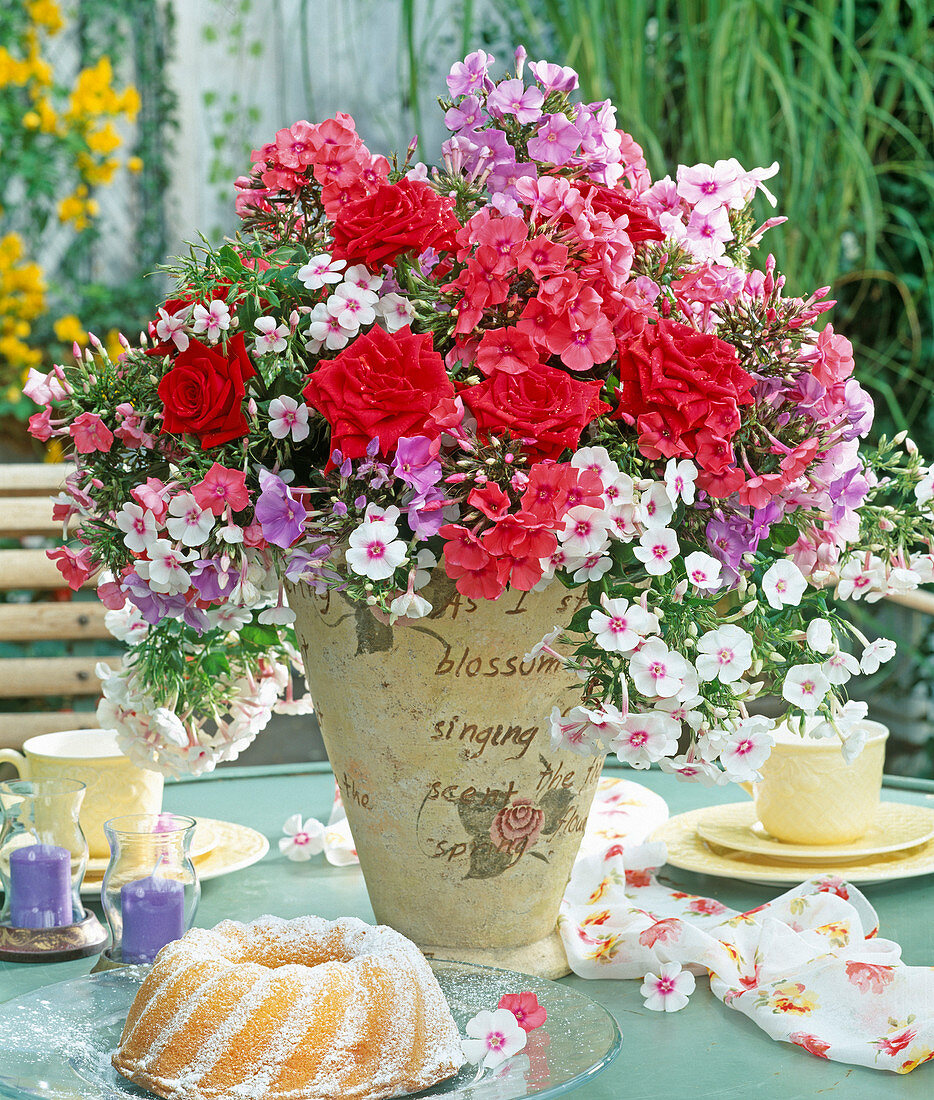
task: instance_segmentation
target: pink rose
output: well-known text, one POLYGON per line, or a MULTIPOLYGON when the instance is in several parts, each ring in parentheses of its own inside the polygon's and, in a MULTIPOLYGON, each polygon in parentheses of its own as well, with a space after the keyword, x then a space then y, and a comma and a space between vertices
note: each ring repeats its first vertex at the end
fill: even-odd
POLYGON ((508 849, 520 841, 524 841, 522 850, 531 847, 539 837, 544 823, 544 814, 541 809, 532 805, 531 800, 523 798, 515 798, 511 806, 505 807, 498 812, 490 827, 490 837, 494 847, 501 851, 508 849))

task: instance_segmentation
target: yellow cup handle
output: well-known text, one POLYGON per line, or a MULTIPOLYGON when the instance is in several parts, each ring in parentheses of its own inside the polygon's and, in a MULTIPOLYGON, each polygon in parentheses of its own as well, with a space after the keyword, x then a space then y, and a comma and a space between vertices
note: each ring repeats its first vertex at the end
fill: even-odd
POLYGON ((21 778, 29 778, 30 774, 30 768, 28 759, 21 753, 13 749, 0 749, 0 763, 9 763, 15 768, 21 778))

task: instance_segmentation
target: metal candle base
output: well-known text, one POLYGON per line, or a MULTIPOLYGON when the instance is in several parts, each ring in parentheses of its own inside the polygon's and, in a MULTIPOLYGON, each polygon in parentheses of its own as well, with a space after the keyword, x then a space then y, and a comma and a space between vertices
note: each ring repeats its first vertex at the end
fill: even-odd
POLYGON ((36 963, 60 962, 85 957, 99 953, 107 942, 108 934, 98 918, 91 911, 85 911, 84 917, 77 923, 65 926, 39 929, 17 928, 7 925, 0 925, 0 961, 11 962, 36 963))

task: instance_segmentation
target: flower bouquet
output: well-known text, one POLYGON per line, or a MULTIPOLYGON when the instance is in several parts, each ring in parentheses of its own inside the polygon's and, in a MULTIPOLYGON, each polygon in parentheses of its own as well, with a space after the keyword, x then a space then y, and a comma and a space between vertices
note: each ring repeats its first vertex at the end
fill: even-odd
POLYGON ((579 102, 575 72, 544 61, 529 63, 520 47, 511 74, 495 79, 492 57, 478 50, 451 69, 442 106, 451 135, 436 166, 372 154, 345 113, 317 124, 299 121, 252 154, 253 170, 235 182, 242 233, 218 247, 202 241, 171 268, 178 285, 138 343, 113 360, 100 344, 44 376, 33 372, 26 391, 44 408, 29 423, 34 437, 70 440, 77 466, 55 511, 81 545, 51 552, 73 588, 97 571, 110 627, 129 647, 121 670, 104 669, 99 717, 136 761, 170 773, 202 771, 241 752, 276 709, 306 707, 290 696, 290 668, 298 664, 286 583, 335 593, 390 626, 431 616, 432 575, 456 585, 457 598, 477 602, 560 584, 586 592, 567 629, 528 639, 532 657, 545 653, 579 677, 581 696, 551 714, 552 745, 713 782, 751 779, 770 749, 772 721, 747 709, 762 694, 782 697, 792 718, 857 753, 865 705, 845 700, 845 683, 893 656, 893 644, 868 641, 835 610, 834 598, 875 600, 931 580, 934 473, 907 438, 860 448, 874 418, 871 400, 855 379, 851 344, 820 317, 833 306, 826 289, 791 295, 770 255, 759 269, 750 258, 778 217, 758 222, 752 208, 779 166, 747 170, 734 160, 678 168, 675 177, 652 181, 639 144, 616 126, 612 104, 579 102))

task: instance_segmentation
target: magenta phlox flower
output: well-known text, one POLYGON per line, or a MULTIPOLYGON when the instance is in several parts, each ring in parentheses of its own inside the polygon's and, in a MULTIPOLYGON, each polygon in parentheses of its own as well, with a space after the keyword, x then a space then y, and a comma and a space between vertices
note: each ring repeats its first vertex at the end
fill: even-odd
POLYGON ((483 88, 487 77, 489 66, 493 64, 496 59, 482 50, 477 50, 466 56, 463 62, 456 62, 452 67, 446 81, 451 95, 456 97, 473 94, 483 88))
POLYGON ((436 459, 440 448, 440 439, 431 440, 423 435, 413 437, 403 437, 399 439, 392 467, 394 475, 421 494, 437 484, 440 479, 442 471, 440 462, 436 459))
POLYGON ((487 109, 495 116, 511 115, 523 124, 535 123, 542 115, 541 107, 544 101, 544 95, 538 88, 526 87, 521 79, 508 79, 500 82, 490 93, 487 99, 487 109))
POLYGON ((562 114, 547 115, 528 144, 529 156, 540 162, 561 166, 567 163, 574 155, 580 144, 581 136, 578 127, 562 114))
POLYGON ((530 62, 529 67, 535 78, 547 94, 553 91, 565 92, 577 89, 579 82, 579 77, 575 70, 569 67, 564 67, 542 60, 537 62, 530 62))
POLYGON ((261 526, 264 538, 270 543, 285 548, 290 547, 303 533, 307 512, 303 505, 292 494, 282 479, 267 472, 261 479, 262 491, 256 503, 255 512, 255 519, 261 526))

